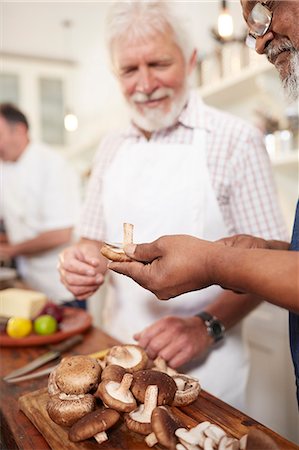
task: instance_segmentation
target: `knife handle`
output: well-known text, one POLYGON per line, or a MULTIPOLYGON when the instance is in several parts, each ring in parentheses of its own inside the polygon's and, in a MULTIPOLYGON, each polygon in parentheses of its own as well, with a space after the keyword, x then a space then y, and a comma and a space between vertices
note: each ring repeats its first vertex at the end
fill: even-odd
POLYGON ((52 345, 48 347, 53 351, 57 351, 61 353, 66 351, 70 349, 76 345, 81 343, 83 340, 83 335, 81 334, 70 337, 69 339, 68 339, 56 345, 52 345))

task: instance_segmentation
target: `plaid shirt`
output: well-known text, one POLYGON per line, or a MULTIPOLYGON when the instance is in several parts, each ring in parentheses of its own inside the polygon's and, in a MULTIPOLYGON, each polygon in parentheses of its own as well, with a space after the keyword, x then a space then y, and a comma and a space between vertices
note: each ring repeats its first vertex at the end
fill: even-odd
MULTIPOLYGON (((271 166, 262 135, 257 129, 240 119, 205 105, 194 90, 190 95, 188 103, 180 115, 176 124, 172 127, 153 133, 151 137, 151 142, 166 144, 192 144, 195 127, 207 130, 207 164, 211 179, 225 223, 230 234, 244 233, 262 237, 268 239, 289 240, 278 203, 276 191, 271 166)), ((85 202, 78 228, 79 236, 94 240, 105 240, 105 226, 103 214, 101 197, 102 191, 102 177, 113 158, 124 142, 134 145, 146 139, 135 126, 131 125, 125 132, 107 136, 103 141, 95 157, 94 168, 87 189, 85 202)))

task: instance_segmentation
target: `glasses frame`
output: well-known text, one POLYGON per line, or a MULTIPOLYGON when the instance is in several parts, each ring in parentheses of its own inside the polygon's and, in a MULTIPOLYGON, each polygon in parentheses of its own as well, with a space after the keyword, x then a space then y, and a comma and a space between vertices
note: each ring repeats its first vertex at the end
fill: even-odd
POLYGON ((263 32, 257 32, 253 31, 249 28, 245 42, 248 47, 251 48, 255 49, 257 37, 261 37, 265 35, 269 30, 271 26, 273 17, 273 12, 268 8, 266 3, 264 2, 258 2, 260 3, 256 3, 256 4, 251 11, 249 17, 252 17, 252 14, 257 5, 258 5, 262 6, 267 12, 269 18, 270 16, 270 21, 266 28, 265 28, 263 32))

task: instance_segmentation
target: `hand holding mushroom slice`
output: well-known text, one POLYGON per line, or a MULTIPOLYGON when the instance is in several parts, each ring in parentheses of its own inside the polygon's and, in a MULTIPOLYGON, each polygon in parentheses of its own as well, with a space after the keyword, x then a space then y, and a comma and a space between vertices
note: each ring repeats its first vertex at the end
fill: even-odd
POLYGON ((108 437, 105 431, 115 425, 119 419, 120 415, 117 411, 110 409, 99 409, 92 412, 88 414, 83 417, 73 425, 69 432, 69 439, 73 442, 77 442, 94 437, 97 441, 100 444, 109 438, 108 437))
POLYGON ((177 390, 175 394, 174 400, 172 404, 174 406, 184 406, 188 405, 197 399, 198 396, 201 389, 201 387, 197 379, 186 375, 181 374, 177 374, 172 377, 175 382, 177 386, 177 390))
POLYGON ((55 383, 61 391, 67 394, 83 394, 89 392, 97 387, 99 382, 101 371, 101 367, 95 359, 85 356, 71 356, 63 359, 56 369, 55 378, 55 383))
POLYGON ((146 390, 149 385, 156 385, 158 388, 158 397, 157 404, 159 405, 172 404, 174 398, 176 393, 176 385, 174 381, 170 376, 163 372, 162 372, 149 369, 145 370, 141 370, 133 374, 133 381, 131 389, 134 396, 139 402, 143 403, 145 399, 145 394, 146 390))
POLYGON ((71 426, 82 417, 95 409, 96 405, 96 400, 94 396, 90 394, 68 395, 64 393, 60 393, 52 396, 47 404, 47 411, 51 419, 56 423, 60 425, 67 426, 71 426))
POLYGON ((139 407, 133 411, 129 413, 124 416, 127 427, 134 432, 146 435, 150 434, 152 430, 151 423, 151 416, 153 411, 157 405, 158 387, 154 385, 150 385, 152 386, 148 386, 146 390, 144 404, 139 405, 139 407))
POLYGON ((126 372, 132 373, 139 370, 143 369, 147 366, 148 359, 147 355, 143 348, 137 345, 131 345, 127 345, 117 346, 112 347, 106 358, 107 365, 113 364, 118 365, 126 369, 126 372))
POLYGON ((177 439, 175 435, 175 430, 183 426, 182 422, 174 415, 169 407, 159 406, 154 409, 151 417, 152 433, 145 438, 145 440, 148 446, 152 446, 158 443, 169 449, 174 450, 177 443, 177 439))
POLYGON ((133 379, 133 375, 129 373, 125 373, 120 384, 119 382, 106 380, 101 382, 99 386, 95 395, 101 398, 104 404, 118 411, 125 412, 129 412, 135 409, 137 405, 136 401, 133 395, 130 390, 130 387, 133 379))
POLYGON ((128 223, 124 223, 123 226, 123 230, 124 234, 123 239, 123 245, 120 247, 115 246, 111 244, 106 243, 100 250, 103 256, 110 260, 120 262, 131 261, 131 257, 130 259, 125 253, 123 249, 125 245, 133 243, 133 230, 134 226, 133 225, 128 223))

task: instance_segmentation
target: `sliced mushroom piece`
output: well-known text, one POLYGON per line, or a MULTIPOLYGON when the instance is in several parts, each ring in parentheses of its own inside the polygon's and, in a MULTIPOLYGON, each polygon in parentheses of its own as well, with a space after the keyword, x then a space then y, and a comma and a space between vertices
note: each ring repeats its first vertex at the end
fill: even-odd
POLYGON ((255 450, 259 449, 266 450, 279 450, 278 446, 273 439, 264 432, 256 428, 254 428, 249 430, 245 449, 248 450, 255 450))
POLYGON ((118 411, 124 412, 128 412, 132 411, 136 408, 137 404, 135 399, 130 389, 131 384, 133 379, 133 375, 129 373, 125 373, 120 384, 119 382, 106 380, 101 382, 97 389, 96 396, 101 398, 101 399, 105 405, 118 411))
POLYGON ((246 450, 247 440, 248 434, 243 435, 240 439, 239 442, 239 444, 240 450, 246 450))
POLYGON ((144 401, 146 389, 149 385, 158 385, 158 405, 172 404, 174 398, 176 393, 176 385, 174 381, 170 376, 165 373, 149 369, 141 370, 133 374, 133 381, 131 389, 134 396, 139 402, 143 403, 144 401))
POLYGON ((123 249, 124 246, 128 244, 133 243, 133 230, 134 226, 132 224, 128 223, 124 223, 123 226, 123 244, 119 247, 115 245, 109 244, 106 243, 100 250, 103 256, 110 260, 119 262, 132 261, 132 259, 126 255, 123 249))
POLYGON ((86 415, 79 420, 73 425, 69 431, 69 439, 73 442, 77 442, 94 437, 98 443, 101 443, 108 439, 107 434, 104 432, 116 424, 120 418, 120 414, 116 411, 112 409, 105 408, 96 410, 86 415))
POLYGON ((169 407, 159 406, 154 409, 152 413, 151 420, 152 429, 159 443, 163 446, 169 449, 175 449, 178 440, 174 432, 179 428, 183 427, 183 423, 173 413, 169 407))
POLYGON ((230 437, 226 435, 227 436, 224 436, 220 439, 218 447, 218 450, 238 450, 240 449, 239 442, 237 439, 230 437))
POLYGON ((60 425, 67 426, 71 426, 82 417, 95 409, 96 405, 96 400, 94 396, 90 394, 70 395, 61 393, 51 397, 47 404, 46 408, 49 415, 52 420, 56 423, 60 425))
POLYGON ((126 372, 134 372, 145 368, 147 364, 148 360, 147 355, 143 348, 137 345, 133 345, 128 344, 128 345, 119 346, 115 346, 111 348, 110 352, 106 355, 106 361, 108 365, 113 364, 121 366, 126 369, 126 372))
POLYGON ((158 387, 153 385, 147 387, 145 395, 145 399, 144 404, 139 405, 139 407, 133 411, 129 413, 124 416, 127 427, 132 431, 142 434, 147 435, 152 432, 151 421, 151 416, 153 411, 157 405, 158 387))
POLYGON ((205 429, 211 425, 210 421, 205 421, 200 423, 194 427, 190 429, 182 428, 177 429, 175 432, 176 436, 178 437, 180 441, 184 441, 183 443, 185 446, 184 442, 185 442, 192 445, 199 445, 203 447, 206 437, 204 434, 205 429))
POLYGON ((151 432, 150 434, 145 437, 145 441, 146 443, 149 447, 153 447, 154 445, 158 443, 158 441, 157 437, 154 432, 151 432))
POLYGON ((217 445, 218 445, 221 438, 225 436, 226 436, 226 432, 220 427, 216 425, 212 424, 211 423, 204 431, 205 435, 213 440, 213 442, 217 445))
POLYGON ((184 406, 188 405, 197 399, 200 391, 201 387, 198 381, 194 378, 182 374, 178 374, 172 377, 178 386, 179 384, 179 380, 185 382, 183 390, 177 390, 175 394, 174 400, 172 406, 184 406))
POLYGON ((106 366, 102 372, 101 378, 101 382, 107 380, 112 381, 121 382, 122 379, 126 372, 126 371, 123 367, 116 365, 113 364, 106 366))
POLYGON ((97 388, 99 381, 101 372, 101 368, 96 359, 85 356, 71 356, 63 359, 56 369, 55 381, 59 389, 66 394, 82 394, 87 393, 97 388))
POLYGON ((205 438, 203 449, 206 450, 214 450, 216 449, 216 445, 213 440, 213 439, 209 438, 211 437, 206 437, 206 440, 205 438))

